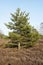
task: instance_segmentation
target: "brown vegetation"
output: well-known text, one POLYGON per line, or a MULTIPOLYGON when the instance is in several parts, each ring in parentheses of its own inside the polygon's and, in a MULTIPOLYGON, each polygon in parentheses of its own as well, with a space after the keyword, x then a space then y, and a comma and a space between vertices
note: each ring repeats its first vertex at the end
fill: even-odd
POLYGON ((9 64, 14 65, 43 65, 43 43, 40 43, 40 44, 34 47, 33 47, 26 49, 22 49, 18 50, 15 48, 0 48, 0 65, 11 65, 9 64))

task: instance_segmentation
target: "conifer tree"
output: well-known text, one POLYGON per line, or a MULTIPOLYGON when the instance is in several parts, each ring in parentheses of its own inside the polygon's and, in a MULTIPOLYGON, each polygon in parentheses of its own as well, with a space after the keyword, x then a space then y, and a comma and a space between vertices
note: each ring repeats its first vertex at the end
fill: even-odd
POLYGON ((29 43, 28 44, 32 41, 32 27, 29 22, 30 16, 29 18, 29 13, 24 12, 26 11, 23 12, 18 8, 15 13, 12 14, 11 12, 12 19, 11 17, 11 22, 7 22, 9 23, 5 25, 11 30, 13 31, 9 33, 9 35, 12 41, 15 42, 15 40, 18 44, 18 48, 20 49, 20 44, 23 43, 27 43, 25 44, 29 43))

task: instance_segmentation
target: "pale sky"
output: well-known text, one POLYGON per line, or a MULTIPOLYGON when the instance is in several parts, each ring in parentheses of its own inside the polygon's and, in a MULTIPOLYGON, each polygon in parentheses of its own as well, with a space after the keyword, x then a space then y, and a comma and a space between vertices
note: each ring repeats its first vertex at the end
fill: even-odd
POLYGON ((15 12, 17 8, 19 8, 23 11, 30 12, 30 24, 39 30, 40 26, 40 23, 43 22, 43 0, 0 0, 0 31, 1 29, 4 34, 8 34, 8 30, 9 31, 5 25, 3 24, 6 23, 10 22, 10 16, 11 18, 10 13, 11 13, 15 12))

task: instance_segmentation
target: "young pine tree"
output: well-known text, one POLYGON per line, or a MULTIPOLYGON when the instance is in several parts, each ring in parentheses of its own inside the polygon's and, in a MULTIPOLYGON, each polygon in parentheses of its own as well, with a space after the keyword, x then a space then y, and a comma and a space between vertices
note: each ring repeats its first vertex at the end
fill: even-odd
POLYGON ((12 41, 15 42, 15 40, 18 44, 18 48, 20 49, 20 45, 21 43, 25 43, 25 41, 27 45, 27 43, 30 44, 28 43, 32 41, 32 37, 31 39, 32 35, 32 27, 29 22, 29 13, 24 12, 26 11, 23 12, 18 8, 15 13, 11 14, 12 18, 11 17, 11 22, 7 22, 9 23, 5 25, 11 30, 13 31, 9 33, 9 35, 12 41))

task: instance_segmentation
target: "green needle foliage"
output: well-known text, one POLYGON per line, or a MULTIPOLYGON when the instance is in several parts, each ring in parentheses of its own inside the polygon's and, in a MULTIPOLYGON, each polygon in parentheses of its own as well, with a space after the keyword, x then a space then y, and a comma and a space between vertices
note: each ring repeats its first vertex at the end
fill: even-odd
POLYGON ((39 34, 36 29, 35 29, 30 25, 29 21, 30 17, 29 18, 29 13, 24 12, 26 11, 23 12, 18 8, 15 13, 12 14, 11 12, 12 19, 11 17, 11 22, 8 22, 8 24, 4 24, 8 27, 8 29, 12 30, 12 32, 9 32, 9 37, 11 38, 12 42, 16 43, 15 42, 18 44, 18 48, 20 49, 20 45, 22 44, 26 44, 26 46, 29 46, 30 44, 30 46, 39 39, 39 34))

